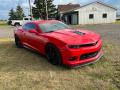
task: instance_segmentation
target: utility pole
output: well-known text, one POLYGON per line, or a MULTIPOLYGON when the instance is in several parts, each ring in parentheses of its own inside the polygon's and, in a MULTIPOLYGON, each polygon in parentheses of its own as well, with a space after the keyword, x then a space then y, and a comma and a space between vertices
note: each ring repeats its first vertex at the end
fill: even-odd
POLYGON ((48 9, 47 4, 47 0, 45 0, 46 12, 46 20, 48 20, 48 9))
POLYGON ((30 15, 33 20, 32 8, 31 4, 31 0, 29 0, 29 5, 30 15))

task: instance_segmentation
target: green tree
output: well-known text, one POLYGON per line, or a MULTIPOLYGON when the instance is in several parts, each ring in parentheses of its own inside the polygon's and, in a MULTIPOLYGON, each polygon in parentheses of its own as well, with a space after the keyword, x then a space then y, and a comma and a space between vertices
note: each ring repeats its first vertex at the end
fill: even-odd
POLYGON ((16 8, 16 12, 15 13, 17 21, 18 20, 22 20, 25 15, 22 7, 18 4, 18 6, 16 8))
MULTIPOLYGON (((35 7, 32 8, 33 16, 35 18, 47 19, 46 18, 46 5, 45 0, 35 0, 34 3, 35 7)), ((58 15, 58 13, 56 7, 53 3, 53 0, 46 0, 47 2, 48 16, 49 19, 55 19, 58 15)))
POLYGON ((16 14, 14 10, 12 9, 14 8, 12 8, 9 13, 9 20, 15 20, 16 19, 16 15, 14 14, 16 14))
POLYGON ((9 20, 22 20, 25 15, 22 7, 18 4, 17 8, 16 6, 16 11, 13 10, 13 8, 10 10, 9 15, 9 20))

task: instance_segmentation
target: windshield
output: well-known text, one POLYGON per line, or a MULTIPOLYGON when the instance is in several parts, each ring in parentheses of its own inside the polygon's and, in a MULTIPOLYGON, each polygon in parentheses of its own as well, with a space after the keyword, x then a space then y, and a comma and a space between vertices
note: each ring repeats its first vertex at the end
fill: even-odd
POLYGON ((39 28, 42 29, 43 32, 51 32, 64 29, 71 28, 69 26, 61 22, 51 22, 53 23, 49 23, 39 24, 39 28))

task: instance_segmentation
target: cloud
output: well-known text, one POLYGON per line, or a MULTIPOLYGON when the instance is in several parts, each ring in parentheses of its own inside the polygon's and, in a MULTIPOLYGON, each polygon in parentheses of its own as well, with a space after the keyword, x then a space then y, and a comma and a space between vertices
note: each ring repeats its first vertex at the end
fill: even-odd
MULTIPOLYGON (((24 10, 24 11, 26 14, 27 16, 29 11, 28 6, 29 8, 28 0, 0 0, 0 19, 8 19, 8 14, 11 8, 14 8, 15 9, 18 4, 20 4, 24 10)), ((33 1, 35 0, 31 0, 32 5, 33 5, 33 1)))
POLYGON ((59 4, 65 4, 72 3, 76 3, 77 0, 54 0, 54 4, 58 5, 59 4))
POLYGON ((4 19, 8 18, 8 14, 10 9, 13 8, 17 7, 16 6, 17 0, 0 0, 0 19, 4 19), (14 3, 13 4, 13 2, 14 2, 14 3))
POLYGON ((105 2, 115 7, 116 8, 117 8, 118 12, 117 10, 117 14, 119 14, 120 16, 120 0, 105 0, 105 2))
POLYGON ((58 4, 56 5, 61 4, 65 4, 72 3, 76 3, 79 4, 77 3, 84 4, 89 2, 98 1, 96 0, 54 0, 54 3, 58 4))

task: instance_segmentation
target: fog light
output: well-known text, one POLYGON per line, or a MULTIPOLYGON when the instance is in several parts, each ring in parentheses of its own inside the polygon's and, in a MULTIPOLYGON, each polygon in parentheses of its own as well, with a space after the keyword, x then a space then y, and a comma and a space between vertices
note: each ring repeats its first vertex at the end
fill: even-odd
POLYGON ((71 57, 69 60, 69 61, 73 61, 77 59, 77 56, 73 56, 75 57, 71 57))

